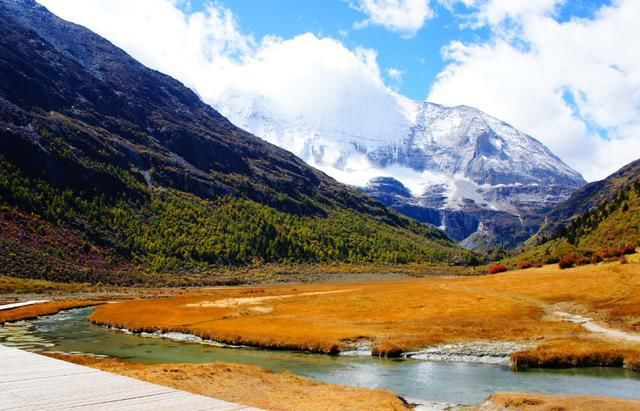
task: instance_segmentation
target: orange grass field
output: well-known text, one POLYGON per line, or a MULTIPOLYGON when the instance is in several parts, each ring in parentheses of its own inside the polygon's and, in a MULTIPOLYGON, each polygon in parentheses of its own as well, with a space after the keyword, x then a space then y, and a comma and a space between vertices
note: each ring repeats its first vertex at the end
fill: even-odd
POLYGON ((602 359, 602 365, 621 365, 626 360, 637 366, 640 344, 609 339, 587 331, 580 325, 561 320, 554 312, 560 311, 592 317, 602 325, 633 332, 640 332, 640 263, 621 264, 616 262, 559 270, 556 265, 476 277, 431 278, 371 283, 297 285, 245 288, 216 288, 195 290, 183 296, 161 299, 146 299, 99 306, 90 318, 93 322, 140 331, 180 331, 226 343, 333 353, 346 349, 355 341, 370 341, 375 354, 393 355, 439 343, 478 340, 528 341, 538 347, 516 355, 520 366, 596 365, 602 359))

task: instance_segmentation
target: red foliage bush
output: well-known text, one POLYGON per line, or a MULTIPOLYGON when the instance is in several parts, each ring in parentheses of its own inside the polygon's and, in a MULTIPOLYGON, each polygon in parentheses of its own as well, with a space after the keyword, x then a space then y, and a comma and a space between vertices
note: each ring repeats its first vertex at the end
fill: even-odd
POLYGON ((493 265, 489 270, 490 275, 491 274, 494 274, 508 271, 508 267, 502 264, 495 264, 497 265, 493 265))
POLYGON ((539 262, 534 262, 524 261, 519 263, 519 268, 521 269, 536 268, 541 267, 544 265, 543 264, 539 262))
POLYGON ((595 264, 603 261, 603 258, 598 254, 593 254, 591 258, 591 263, 595 264))
POLYGON ((627 255, 636 253, 636 246, 631 244, 628 244, 621 247, 621 248, 623 255, 627 255))
POLYGON ((576 263, 577 258, 575 254, 573 253, 569 253, 564 255, 561 259, 558 264, 560 269, 565 269, 573 267, 576 263))
POLYGON ((618 248, 605 248, 600 250, 595 254, 600 256, 603 259, 615 259, 620 257, 624 255, 633 254, 637 251, 635 251, 636 247, 630 244, 628 245, 624 245, 618 248))
POLYGON ((622 253, 619 249, 613 248, 603 248, 605 249, 601 249, 595 254, 598 255, 603 259, 606 259, 617 258, 622 255, 622 253))

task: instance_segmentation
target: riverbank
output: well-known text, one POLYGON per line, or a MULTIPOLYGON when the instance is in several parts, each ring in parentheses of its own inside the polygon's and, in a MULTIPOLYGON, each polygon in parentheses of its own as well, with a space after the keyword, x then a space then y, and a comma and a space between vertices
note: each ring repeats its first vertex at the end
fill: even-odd
POLYGON ((33 319, 42 316, 55 314, 63 310, 66 310, 74 308, 80 308, 102 304, 106 301, 90 300, 62 300, 60 301, 52 301, 40 302, 35 304, 31 304, 5 310, 0 310, 0 325, 9 322, 33 319))
MULTIPOLYGON (((364 389, 332 384, 321 383, 285 372, 277 373, 256 366, 222 363, 184 364, 159 364, 153 365, 135 364, 112 358, 99 358, 86 355, 46 354, 52 357, 161 385, 202 395, 209 396, 265 409, 290 410, 370 410, 409 410, 418 404, 410 404, 389 391, 364 389)), ((479 406, 457 406, 453 404, 425 402, 423 406, 417 406, 418 410, 485 411, 511 409, 537 411, 556 409, 569 411, 574 410, 624 411, 640 409, 640 401, 593 396, 562 396, 515 392, 502 392, 493 394, 479 406)))
MULTIPOLYGON (((618 338, 615 333, 597 333, 568 318, 556 315, 560 311, 590 317, 604 326, 622 331, 629 335, 640 334, 640 271, 637 263, 621 264, 616 262, 563 270, 550 266, 474 278, 446 277, 393 281, 253 287, 196 290, 174 298, 137 300, 115 305, 97 307, 90 319, 95 323, 142 332, 181 332, 228 344, 329 353, 358 350, 380 356, 400 356, 408 352, 422 351, 429 354, 430 347, 446 344, 463 345, 462 354, 474 355, 464 344, 480 342, 488 345, 504 342, 527 348, 519 350, 530 358, 554 351, 554 361, 526 361, 523 355, 513 354, 518 366, 618 366, 632 364, 640 351, 640 343, 618 338), (610 361, 611 356, 617 356, 617 361, 610 361)), ((448 347, 445 354, 454 354, 448 347)))
POLYGON ((398 411, 411 409, 411 406, 391 391, 360 388, 318 382, 286 372, 274 372, 257 366, 225 363, 183 364, 170 364, 148 365, 128 362, 111 358, 101 358, 85 355, 48 354, 52 357, 161 385, 198 394, 265 409, 292 410, 369 410, 373 409, 398 411))

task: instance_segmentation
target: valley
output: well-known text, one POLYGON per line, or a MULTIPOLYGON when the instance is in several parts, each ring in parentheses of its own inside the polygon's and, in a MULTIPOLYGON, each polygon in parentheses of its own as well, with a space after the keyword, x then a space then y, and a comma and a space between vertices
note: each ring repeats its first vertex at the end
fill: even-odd
MULTIPOLYGON (((270 409, 277 402, 287 409, 313 409, 329 391, 341 405, 354 409, 403 409, 405 405, 387 392, 370 392, 329 385, 341 384, 390 389, 411 401, 480 404, 498 387, 504 391, 536 390, 549 394, 578 395, 569 401, 633 407, 638 403, 584 396, 588 394, 631 398, 638 380, 638 342, 625 336, 638 336, 638 255, 631 255, 629 264, 611 263, 561 270, 555 265, 480 277, 438 277, 422 279, 322 284, 299 284, 253 287, 227 287, 159 290, 133 295, 106 294, 102 302, 118 302, 68 311, 34 320, 13 323, 0 330, 1 342, 34 351, 81 352, 112 358, 54 355, 67 360, 193 392, 270 409), (243 389, 236 378, 260 381, 260 391, 243 389), (574 320, 578 316, 590 318, 602 328, 593 330, 574 320), (465 394, 446 386, 448 378, 457 378, 465 394), (373 374, 386 375, 381 386, 366 377, 373 374), (317 384, 295 375, 322 381, 317 384), (621 331, 609 335, 601 329, 621 331), (417 384, 415 379, 430 376, 417 384)), ((514 401, 527 395, 497 394, 490 401, 514 401)), ((567 400, 560 397, 534 397, 542 403, 567 400)), ((73 307, 73 301, 59 307, 73 307)), ((325 404, 330 409, 341 407, 325 404)))
MULTIPOLYGON (((47 372, 71 367, 90 376, 98 369, 158 385, 136 384, 185 399, 177 409, 187 409, 192 393, 266 410, 459 410, 640 409, 640 159, 631 162, 599 181, 589 181, 566 163, 539 140, 487 112, 459 103, 450 106, 412 99, 385 83, 384 76, 393 77, 400 88, 403 72, 378 68, 375 51, 358 46, 354 53, 338 40, 305 33, 290 41, 339 49, 362 69, 358 75, 318 53, 323 66, 337 76, 347 73, 354 86, 323 83, 309 72, 280 84, 267 80, 288 72, 290 63, 275 71, 258 70, 235 89, 219 72, 207 72, 219 57, 227 67, 263 60, 265 51, 287 41, 277 37, 235 36, 239 49, 215 36, 236 30, 232 12, 214 1, 204 13, 183 14, 187 2, 156 0, 144 21, 149 24, 159 15, 177 17, 182 27, 208 28, 203 44, 190 36, 179 49, 206 48, 207 68, 195 78, 184 78, 202 59, 187 59, 175 79, 113 38, 113 32, 64 20, 43 6, 56 0, 0 0, 0 344, 12 375, 27 375, 60 395, 25 397, 16 381, 0 380, 0 409, 35 400, 46 409, 69 409, 65 391, 101 408, 119 407, 110 397, 126 379, 105 378, 101 399, 91 397, 78 377, 73 385, 47 380, 47 372), (278 93, 308 77, 313 79, 291 96, 278 93), (29 370, 21 370, 18 358, 29 358, 29 370), (217 93, 202 92, 202 77, 217 93), (233 56, 218 55, 229 47, 233 56)), ((587 97, 564 86, 553 88, 576 118, 586 115, 585 134, 601 133, 591 116, 576 109, 587 97)), ((622 138, 617 129, 597 144, 571 148, 586 159, 591 151, 622 138)), ((378 23, 363 19, 341 38, 378 23)), ((536 114, 535 123, 546 124, 553 113, 536 114)), ((570 140, 581 127, 555 137, 570 140)), ((339 5, 361 13, 355 2, 339 5)), ((110 1, 105 18, 119 6, 110 1)), ((142 48, 153 55, 151 39, 142 48)), ((444 71, 434 81, 447 80, 444 71)))

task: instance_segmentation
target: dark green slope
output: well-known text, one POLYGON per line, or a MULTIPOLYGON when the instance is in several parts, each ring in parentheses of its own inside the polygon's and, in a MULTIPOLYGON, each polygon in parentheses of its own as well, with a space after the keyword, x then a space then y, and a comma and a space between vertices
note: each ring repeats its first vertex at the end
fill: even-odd
POLYGON ((176 80, 145 67, 99 36, 79 26, 61 20, 31 0, 0 0, 0 266, 5 274, 53 279, 128 282, 142 272, 200 273, 214 271, 217 266, 263 263, 384 262, 426 262, 463 264, 475 262, 475 255, 456 246, 441 232, 394 213, 376 201, 310 167, 291 154, 237 128, 176 80))
POLYGON ((538 234, 529 241, 528 248, 519 258, 523 260, 554 261, 568 252, 574 252, 578 254, 587 254, 605 248, 619 247, 623 245, 640 245, 640 159, 625 166, 605 179, 588 184, 576 191, 568 200, 557 207, 549 214, 545 225, 538 234))

